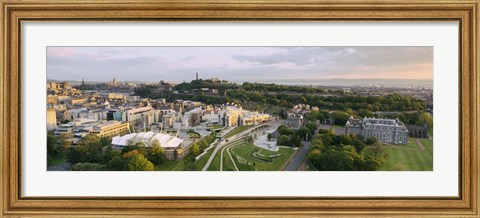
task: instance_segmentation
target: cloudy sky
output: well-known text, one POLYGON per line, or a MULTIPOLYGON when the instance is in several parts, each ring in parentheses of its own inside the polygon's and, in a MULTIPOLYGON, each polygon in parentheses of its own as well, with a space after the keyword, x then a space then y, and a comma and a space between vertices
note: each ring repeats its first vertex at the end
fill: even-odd
POLYGON ((108 81, 115 77, 120 81, 157 81, 162 80, 174 82, 189 81, 194 80, 196 71, 203 79, 215 77, 237 82, 249 81, 256 82, 261 82, 296 79, 318 80, 325 79, 410 79, 431 80, 433 76, 433 47, 47 47, 47 78, 59 80, 75 80, 79 81, 83 78, 87 81, 108 81))

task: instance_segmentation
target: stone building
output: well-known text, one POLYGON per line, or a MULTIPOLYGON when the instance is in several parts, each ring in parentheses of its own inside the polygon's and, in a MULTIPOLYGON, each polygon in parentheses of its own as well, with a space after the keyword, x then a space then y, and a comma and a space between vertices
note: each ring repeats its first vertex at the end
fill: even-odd
POLYGON ((407 128, 411 137, 422 138, 428 138, 428 126, 424 126, 408 125, 407 128))
POLYGON ((351 116, 349 120, 345 126, 346 130, 345 134, 357 134, 362 135, 367 138, 370 137, 375 137, 378 141, 386 143, 397 144, 407 144, 408 142, 409 133, 407 128, 400 120, 396 119, 386 119, 370 118, 356 119, 351 116))

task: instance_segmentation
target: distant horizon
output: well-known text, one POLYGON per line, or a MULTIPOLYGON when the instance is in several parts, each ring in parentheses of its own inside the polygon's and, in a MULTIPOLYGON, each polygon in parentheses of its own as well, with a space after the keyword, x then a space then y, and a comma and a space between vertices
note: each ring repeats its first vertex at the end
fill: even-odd
POLYGON ((199 73, 201 78, 219 78, 230 81, 246 81, 301 80, 301 79, 314 81, 331 79, 336 80, 344 79, 349 80, 433 80, 433 47, 429 46, 322 46, 312 47, 246 47, 47 47, 47 77, 56 80, 79 80, 83 78, 89 81, 110 81, 113 77, 120 81, 155 81, 159 78, 173 82, 190 81, 195 78, 195 72, 199 73))
MULTIPOLYGON (((433 88, 433 80, 429 79, 384 79, 380 78, 364 79, 352 79, 334 78, 329 79, 310 80, 306 79, 286 79, 279 81, 274 80, 266 81, 245 81, 241 80, 233 81, 228 80, 226 81, 233 83, 244 83, 244 82, 269 84, 273 83, 277 84, 297 86, 308 86, 312 85, 317 86, 339 86, 352 87, 357 86, 366 87, 372 84, 377 85, 381 85, 387 87, 394 87, 401 88, 413 86, 417 87, 420 86, 427 88, 433 88), (325 84, 331 82, 337 82, 332 84, 325 84)), ((119 83, 127 82, 140 83, 157 83, 162 80, 123 80, 115 77, 119 83)), ((111 80, 89 80, 84 78, 86 83, 99 83, 112 82, 114 78, 109 79, 111 80)), ((174 81, 164 80, 162 81, 178 84, 185 82, 190 82, 196 79, 192 78, 191 80, 179 81, 174 81)), ((83 80, 62 80, 52 79, 48 78, 47 81, 57 81, 64 82, 62 81, 75 82, 80 82, 83 80)), ((200 78, 198 79, 206 80, 213 79, 211 78, 200 78)), ((227 79, 217 78, 221 80, 225 80, 227 79)))

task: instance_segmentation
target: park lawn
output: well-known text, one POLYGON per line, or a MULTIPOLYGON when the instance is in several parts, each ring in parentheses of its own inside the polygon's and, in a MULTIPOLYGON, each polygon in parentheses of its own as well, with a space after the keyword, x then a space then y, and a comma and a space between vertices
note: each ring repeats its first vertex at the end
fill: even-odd
POLYGON ((210 148, 210 150, 208 150, 207 154, 206 154, 199 159, 200 160, 195 161, 194 166, 195 170, 200 171, 202 170, 205 165, 215 149, 216 144, 214 147, 210 148))
POLYGON ((220 171, 220 162, 221 148, 216 154, 210 165, 207 170, 208 171, 220 171))
MULTIPOLYGON (((227 150, 226 148, 224 152, 223 163, 223 171, 236 171, 235 167, 230 158, 228 154, 227 150)), ((234 158, 234 156, 232 153, 232 158, 234 158)))
MULTIPOLYGON (((279 170, 284 163, 290 156, 293 152, 292 148, 281 147, 278 152, 276 152, 260 148, 250 143, 248 143, 232 148, 232 156, 234 156, 234 160, 237 161, 236 158, 237 154, 239 156, 251 164, 255 164, 254 168, 259 171, 275 171, 279 170), (277 154, 282 154, 281 156, 274 158, 274 162, 272 163, 265 162, 255 158, 251 157, 250 155, 253 151, 257 150, 259 154, 266 156, 277 154)), ((238 166, 238 162, 237 163, 238 166)))
POLYGON ((426 150, 424 151, 427 151, 433 158, 433 140, 431 139, 420 139, 420 140, 424 146, 426 150))
POLYGON ((244 126, 239 126, 234 129, 224 136, 224 138, 228 138, 232 136, 240 133, 250 128, 251 127, 253 126, 251 125, 248 125, 244 126))
POLYGON ((407 145, 390 146, 385 146, 385 150, 387 155, 383 163, 378 170, 383 171, 388 171, 393 170, 398 163, 402 166, 404 171, 429 171, 433 170, 433 144, 432 140, 426 139, 420 139, 420 140, 426 149, 421 151, 416 142, 416 138, 410 138, 407 145))
POLYGON ((406 147, 414 149, 418 149, 420 148, 418 144, 416 142, 416 138, 409 138, 408 143, 405 145, 394 145, 397 146, 402 147, 406 147))
POLYGON ((170 171, 174 168, 175 168, 177 164, 179 164, 180 161, 166 160, 164 162, 158 165, 155 165, 154 171, 170 171))
POLYGON ((185 171, 187 166, 185 162, 185 160, 180 160, 182 161, 178 161, 177 165, 170 171, 185 171))
POLYGON ((155 165, 154 171, 185 171, 186 169, 186 165, 184 160, 177 161, 167 160, 163 163, 159 165, 155 165))

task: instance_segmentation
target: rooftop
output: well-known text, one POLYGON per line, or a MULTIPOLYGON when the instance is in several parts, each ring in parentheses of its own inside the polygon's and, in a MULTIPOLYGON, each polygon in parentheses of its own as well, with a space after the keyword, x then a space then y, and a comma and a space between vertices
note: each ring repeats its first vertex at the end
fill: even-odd
POLYGON ((151 132, 147 132, 133 133, 122 136, 117 136, 112 138, 112 143, 113 145, 122 146, 127 146, 128 141, 131 140, 135 143, 141 142, 145 144, 145 146, 150 147, 156 139, 160 142, 160 146, 164 148, 175 148, 179 146, 184 140, 177 138, 177 137, 162 133, 156 133, 149 131, 151 132))

